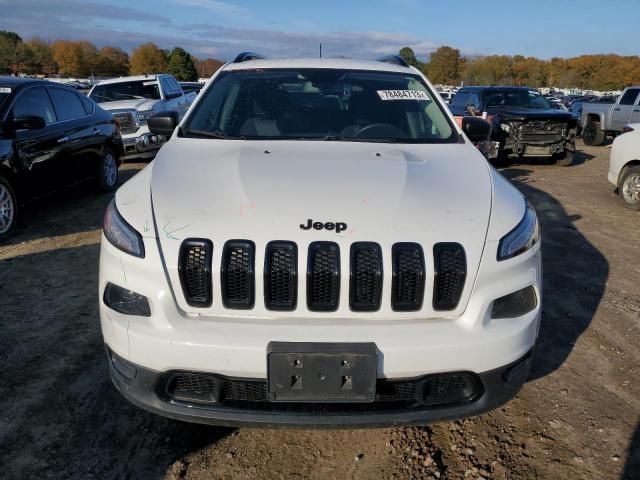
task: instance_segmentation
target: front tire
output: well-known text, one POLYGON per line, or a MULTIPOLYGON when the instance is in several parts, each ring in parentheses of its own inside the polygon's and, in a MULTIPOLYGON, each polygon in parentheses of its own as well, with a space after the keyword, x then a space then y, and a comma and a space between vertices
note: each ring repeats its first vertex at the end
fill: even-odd
POLYGON ((619 195, 627 208, 638 211, 640 210, 640 166, 632 166, 625 170, 621 178, 619 185, 619 195))
POLYGON ((582 133, 583 142, 589 146, 600 146, 604 144, 605 138, 605 132, 601 128, 600 122, 589 120, 582 133))
POLYGON ((112 192, 116 188, 118 181, 118 161, 116 156, 113 151, 109 149, 105 149, 99 162, 98 183, 100 189, 105 192, 112 192))
POLYGON ((12 233, 17 223, 19 210, 17 198, 15 192, 8 179, 0 174, 0 242, 1 242, 8 238, 12 233))
POLYGON ((563 166, 570 166, 573 164, 575 152, 567 150, 564 151, 556 156, 555 157, 555 161, 556 165, 563 166))

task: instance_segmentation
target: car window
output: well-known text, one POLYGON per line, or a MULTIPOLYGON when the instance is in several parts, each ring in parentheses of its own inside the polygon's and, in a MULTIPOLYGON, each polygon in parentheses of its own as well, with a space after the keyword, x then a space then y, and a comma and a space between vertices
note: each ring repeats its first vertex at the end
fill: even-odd
POLYGON ((537 90, 517 89, 490 89, 485 95, 486 107, 499 108, 511 107, 529 109, 551 109, 549 103, 537 90))
POLYGON ((169 95, 172 93, 172 89, 168 79, 167 77, 162 77, 160 80, 163 92, 164 92, 165 96, 169 95))
POLYGON ((186 135, 230 138, 287 140, 370 141, 408 143, 440 143, 457 141, 455 131, 446 114, 434 99, 437 93, 430 91, 419 75, 404 73, 332 69, 268 69, 264 70, 240 70, 223 72, 206 92, 185 124, 186 135))
POLYGON ((87 97, 84 95, 80 95, 79 97, 81 101, 85 111, 87 115, 91 115, 94 113, 95 109, 95 103, 87 97))
POLYGON ((59 121, 73 120, 78 118, 85 117, 87 114, 78 95, 74 92, 69 91, 59 88, 49 88, 49 92, 52 99, 57 116, 59 121))
POLYGON ((46 125, 56 121, 56 115, 53 106, 45 89, 41 87, 37 87, 28 90, 19 96, 10 114, 12 119, 28 116, 38 116, 44 118, 46 125))
POLYGON ((638 97, 639 89, 628 89, 623 95, 620 100, 619 104, 622 105, 634 105, 637 97, 638 97))
POLYGON ((459 91, 456 95, 453 101, 456 108, 459 108, 464 109, 468 103, 469 97, 469 92, 461 92, 459 91))
POLYGON ((144 80, 121 82, 105 84, 99 84, 91 91, 90 98, 98 103, 105 102, 138 99, 151 99, 156 100, 160 99, 160 95, 158 83, 153 77, 148 80, 144 80))
POLYGON ((172 77, 170 77, 169 80, 170 85, 173 93, 180 93, 181 91, 181 89, 177 81, 172 77))

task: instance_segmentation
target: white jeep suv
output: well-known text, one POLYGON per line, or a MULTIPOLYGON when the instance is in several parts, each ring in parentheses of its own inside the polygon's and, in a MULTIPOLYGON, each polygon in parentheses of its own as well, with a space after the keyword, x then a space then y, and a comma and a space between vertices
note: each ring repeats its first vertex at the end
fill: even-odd
POLYGON ((173 111, 149 118, 150 131, 171 137, 153 162, 119 189, 105 216, 100 263, 99 296, 102 329, 113 383, 128 400, 152 412, 187 421, 227 425, 375 426, 420 424, 483 413, 513 398, 527 377, 539 327, 542 284, 539 229, 536 214, 519 192, 487 163, 472 143, 488 137, 490 126, 480 118, 467 118, 460 129, 428 79, 396 57, 375 61, 323 59, 268 60, 246 53, 217 71, 181 122, 173 111))

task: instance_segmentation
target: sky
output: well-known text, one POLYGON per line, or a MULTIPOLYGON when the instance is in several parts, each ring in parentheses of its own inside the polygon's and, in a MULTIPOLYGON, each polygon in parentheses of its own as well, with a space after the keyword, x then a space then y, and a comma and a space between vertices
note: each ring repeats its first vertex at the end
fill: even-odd
POLYGON ((115 45, 130 52, 137 45, 150 41, 168 49, 181 46, 197 57, 230 60, 240 51, 255 51, 271 57, 292 57, 317 56, 320 42, 325 56, 365 59, 396 52, 403 46, 412 46, 419 59, 425 60, 440 44, 459 48, 464 55, 517 54, 548 59, 555 56, 566 57, 592 53, 640 54, 640 45, 635 39, 640 13, 640 0, 455 0, 318 0, 266 0, 0 0, 0 30, 13 30, 26 39, 33 36, 49 39, 90 40, 98 46, 115 45))

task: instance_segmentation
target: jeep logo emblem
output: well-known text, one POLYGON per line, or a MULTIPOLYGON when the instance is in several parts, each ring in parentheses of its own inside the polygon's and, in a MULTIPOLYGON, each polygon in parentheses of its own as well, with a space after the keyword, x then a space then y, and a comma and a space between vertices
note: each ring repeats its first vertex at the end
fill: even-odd
POLYGON ((300 224, 300 229, 305 230, 309 230, 312 228, 316 230, 321 230, 323 229, 331 231, 335 230, 337 234, 347 229, 347 224, 342 222, 315 222, 314 223, 312 219, 308 219, 306 224, 300 224))

